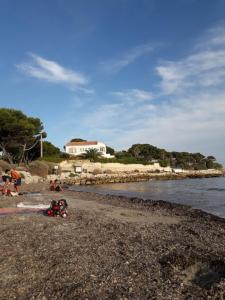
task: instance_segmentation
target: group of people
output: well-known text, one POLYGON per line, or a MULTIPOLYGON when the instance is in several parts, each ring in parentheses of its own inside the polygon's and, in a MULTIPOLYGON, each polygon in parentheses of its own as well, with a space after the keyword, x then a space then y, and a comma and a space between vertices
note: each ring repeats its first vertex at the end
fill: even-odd
MULTIPOLYGON (((6 169, 4 173, 0 178, 0 193, 1 191, 2 195, 9 196, 13 196, 14 192, 17 196, 20 192, 20 190, 19 189, 21 185, 21 175, 17 170, 13 169, 6 169)), ((63 190, 61 183, 59 180, 55 179, 55 180, 50 181, 50 190, 53 191, 62 192, 63 190)))
POLYGON ((13 192, 19 194, 19 188, 21 185, 21 175, 19 172, 14 169, 8 170, 10 169, 6 169, 5 172, 5 174, 3 174, 1 180, 0 189, 2 193, 2 195, 8 196, 12 196, 12 194, 13 192), (14 188, 14 192, 12 189, 14 188), (13 185, 13 188, 12 187, 13 185))

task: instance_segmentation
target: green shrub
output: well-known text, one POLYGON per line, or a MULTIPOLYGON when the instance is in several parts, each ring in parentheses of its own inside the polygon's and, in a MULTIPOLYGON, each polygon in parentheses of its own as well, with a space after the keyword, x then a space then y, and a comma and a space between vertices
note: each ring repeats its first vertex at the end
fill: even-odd
POLYGON ((223 165, 218 163, 214 163, 213 166, 214 169, 222 170, 223 169, 223 165))
POLYGON ((21 178, 24 179, 25 177, 23 173, 20 173, 21 178))
POLYGON ((133 157, 124 157, 122 158, 97 158, 94 160, 93 160, 94 162, 109 163, 113 163, 130 164, 136 164, 151 165, 154 163, 146 161, 139 159, 137 159, 133 157))
POLYGON ((54 156, 45 156, 41 159, 38 160, 43 161, 50 162, 59 163, 65 160, 65 159, 64 157, 54 156))
POLYGON ((77 177, 78 175, 79 174, 71 173, 69 175, 70 178, 77 177))
POLYGON ((212 160, 208 160, 207 159, 206 164, 207 169, 213 169, 214 167, 214 162, 212 160))
POLYGON ((207 170, 206 164, 204 163, 199 163, 194 165, 194 170, 207 170))
POLYGON ((161 167, 167 167, 168 165, 168 161, 166 160, 160 160, 159 163, 161 167))

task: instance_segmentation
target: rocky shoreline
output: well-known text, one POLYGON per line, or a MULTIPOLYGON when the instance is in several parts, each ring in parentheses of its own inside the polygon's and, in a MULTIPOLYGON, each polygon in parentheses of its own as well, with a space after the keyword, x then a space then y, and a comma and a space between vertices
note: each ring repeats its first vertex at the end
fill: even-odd
POLYGON ((88 174, 83 174, 77 177, 69 178, 64 179, 64 183, 70 185, 96 185, 112 183, 119 183, 136 182, 147 181, 152 179, 159 180, 176 180, 190 178, 203 178, 218 177, 225 176, 225 171, 205 172, 201 172, 185 172, 177 174, 173 173, 145 173, 139 173, 141 172, 125 174, 127 173, 109 174, 100 174, 96 175, 88 174))
POLYGON ((0 255, 1 259, 0 265, 3 275, 0 279, 0 299, 138 299, 172 300, 203 299, 225 299, 225 248, 224 244, 225 228, 225 220, 210 214, 192 208, 188 206, 162 201, 143 200, 138 198, 128 198, 123 196, 105 195, 83 192, 72 192, 67 190, 62 194, 48 191, 48 185, 42 184, 22 186, 27 191, 39 191, 42 195, 35 197, 26 195, 15 198, 0 198, 1 207, 15 206, 18 202, 47 204, 52 199, 66 198, 69 204, 69 217, 65 219, 48 217, 38 214, 16 215, 0 217, 1 239, 0 255))

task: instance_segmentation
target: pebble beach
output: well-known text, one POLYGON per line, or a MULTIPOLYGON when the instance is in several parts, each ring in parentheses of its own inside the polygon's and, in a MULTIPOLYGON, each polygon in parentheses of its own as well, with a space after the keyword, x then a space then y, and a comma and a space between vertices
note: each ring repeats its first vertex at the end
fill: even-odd
POLYGON ((1 239, 0 258, 1 256, 0 299, 225 299, 225 219, 186 206, 163 201, 144 201, 138 198, 129 198, 122 196, 105 195, 83 192, 73 192, 66 190, 62 193, 50 192, 46 183, 23 185, 23 190, 29 192, 37 192, 16 197, 0 197, 0 208, 16 208, 17 204, 21 202, 25 204, 49 204, 51 200, 66 199, 69 205, 69 215, 67 219, 48 217, 41 212, 15 213, 0 216, 1 239))

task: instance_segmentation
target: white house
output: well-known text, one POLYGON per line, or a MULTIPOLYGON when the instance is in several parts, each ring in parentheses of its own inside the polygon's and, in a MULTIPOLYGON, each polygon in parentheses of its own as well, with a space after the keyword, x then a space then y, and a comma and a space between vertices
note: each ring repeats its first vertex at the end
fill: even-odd
POLYGON ((87 150, 93 149, 97 149, 102 155, 102 156, 107 158, 114 157, 109 154, 106 153, 106 145, 103 143, 96 141, 84 141, 80 142, 68 142, 65 146, 65 152, 71 155, 78 156, 86 153, 87 150))

